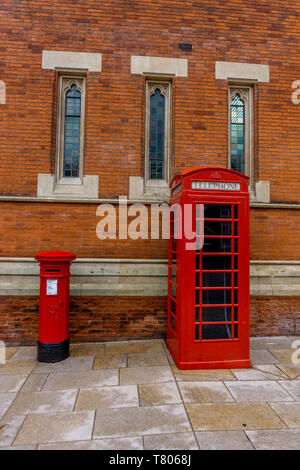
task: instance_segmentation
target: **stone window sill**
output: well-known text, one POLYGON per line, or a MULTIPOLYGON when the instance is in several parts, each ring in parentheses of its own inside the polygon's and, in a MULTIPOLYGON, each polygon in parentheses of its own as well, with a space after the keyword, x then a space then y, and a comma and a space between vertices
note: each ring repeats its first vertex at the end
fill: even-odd
POLYGON ((141 200, 145 201, 154 202, 164 200, 168 203, 170 196, 170 191, 169 186, 167 182, 162 180, 150 180, 144 185, 144 178, 131 176, 129 178, 129 200, 141 200))
POLYGON ((65 197, 72 198, 98 198, 98 175, 87 175, 82 178, 62 178, 60 181, 56 182, 55 175, 47 174, 38 174, 37 193, 37 197, 65 198, 65 197))

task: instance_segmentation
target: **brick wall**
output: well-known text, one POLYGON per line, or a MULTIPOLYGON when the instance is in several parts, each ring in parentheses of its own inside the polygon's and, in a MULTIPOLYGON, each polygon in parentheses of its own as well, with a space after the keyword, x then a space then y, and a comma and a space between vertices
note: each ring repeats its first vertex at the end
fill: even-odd
MULTIPOLYGON (((71 342, 104 341, 150 338, 166 338, 167 301, 164 297, 90 297, 71 296, 70 301, 70 336, 71 342)), ((250 306, 250 336, 300 335, 300 297, 264 297, 251 297, 250 306)), ((9 297, 0 297, 0 338, 10 344, 21 344, 26 345, 35 344, 38 337, 38 296, 11 296, 9 297)))
MULTIPOLYGON (((70 300, 70 339, 74 342, 101 341, 126 340, 124 339, 159 338, 166 336, 166 316, 167 300, 163 297, 88 297, 72 296, 70 300)), ((13 344, 35 344, 38 337, 38 311, 39 307, 38 296, 12 296, 10 297, 0 297, 0 336, 3 341, 13 344)))
MULTIPOLYGON (((84 174, 99 175, 99 198, 112 198, 128 194, 129 176, 143 176, 144 146, 144 115, 145 77, 130 74, 130 55, 188 58, 188 78, 174 78, 172 88, 172 172, 195 166, 212 165, 227 166, 228 142, 228 83, 223 80, 215 80, 215 61, 225 61, 269 64, 271 82, 254 84, 254 155, 256 180, 271 182, 271 202, 300 203, 299 127, 300 123, 300 107, 291 103, 292 81, 300 79, 300 58, 299 3, 289 0, 280 1, 210 0, 203 2, 184 2, 177 0, 96 1, 18 0, 2 0, 1 5, 0 28, 0 79, 6 83, 6 104, 0 106, 0 196, 36 196, 38 173, 54 173, 55 163, 57 72, 41 68, 43 50, 54 50, 102 53, 102 73, 87 73, 84 174), (192 43, 192 53, 178 50, 178 43, 192 43)), ((0 202, 0 256, 25 257, 53 248, 74 251, 78 257, 139 258, 165 258, 168 253, 166 241, 101 241, 96 238, 96 205, 80 204, 16 202, 0 202)), ((164 334, 161 299, 148 301, 144 298, 110 300, 113 310, 109 311, 107 299, 72 299, 78 310, 78 326, 86 332, 80 339, 78 331, 72 330, 75 340, 109 338, 112 325, 117 338, 121 332, 115 318, 120 313, 132 311, 137 330, 128 324, 122 335, 164 334), (98 309, 111 312, 106 324, 94 318, 95 329, 84 323, 85 313, 92 316, 98 309), (149 309, 149 324, 146 329, 143 311, 149 309)), ((251 259, 299 260, 299 210, 251 209, 251 259)), ((252 302, 251 334, 293 334, 295 322, 299 316, 299 298, 256 298, 252 302)), ((31 341, 36 335, 36 298, 15 297, 1 299, 0 327, 11 340, 31 341)))
POLYGON ((300 297, 278 297, 263 296, 259 297, 250 297, 250 336, 261 336, 300 335, 300 297))
POLYGON ((299 133, 300 107, 291 103, 291 83, 300 78, 300 33, 297 27, 300 11, 299 3, 290 0, 274 1, 209 0, 182 4, 180 0, 158 1, 139 0, 134 2, 115 1, 99 2, 88 0, 65 2, 49 0, 18 1, 2 0, 1 7, 0 75, 7 87, 7 104, 1 106, 0 152, 3 157, 0 162, 0 193, 8 195, 36 195, 37 173, 54 173, 57 75, 54 70, 41 70, 42 50, 56 50, 103 53, 102 73, 88 73, 87 86, 85 174, 98 174, 100 178, 99 197, 112 197, 128 193, 128 177, 142 175, 144 131, 143 125, 144 107, 144 77, 130 74, 130 55, 188 58, 188 78, 174 78, 173 89, 173 142, 172 155, 174 170, 208 164, 227 165, 227 81, 214 79, 215 60, 270 64, 271 83, 260 83, 255 86, 255 172, 258 179, 271 181, 271 196, 273 201, 300 202, 300 177, 298 139, 299 133), (193 52, 185 52, 178 49, 178 43, 192 43, 193 52))
MULTIPOLYGON (((86 257, 162 259, 167 257, 167 240, 151 240, 149 235, 149 240, 107 240, 99 240, 96 235, 96 227, 101 218, 96 215, 97 204, 63 203, 43 203, 3 202, 0 206, 0 256, 21 257, 33 256, 39 252, 49 250, 62 250, 74 252, 80 258, 86 257)), ((300 254, 300 211, 296 210, 260 209, 251 209, 250 230, 250 260, 299 260, 300 254)), ((149 218, 148 226, 151 227, 149 218)), ((118 206, 116 212, 118 216, 118 206)))

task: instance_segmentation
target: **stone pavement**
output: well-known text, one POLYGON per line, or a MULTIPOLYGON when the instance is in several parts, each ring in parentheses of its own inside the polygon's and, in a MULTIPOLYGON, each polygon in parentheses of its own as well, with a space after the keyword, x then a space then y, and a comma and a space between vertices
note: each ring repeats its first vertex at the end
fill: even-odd
POLYGON ((291 346, 296 337, 269 337, 265 338, 251 338, 252 369, 181 371, 175 366, 163 340, 77 344, 71 345, 71 357, 61 363, 49 364, 36 362, 36 347, 7 348, 7 363, 0 366, 0 449, 76 449, 127 450, 260 449, 300 449, 300 366, 292 363, 291 356, 295 351, 291 346))

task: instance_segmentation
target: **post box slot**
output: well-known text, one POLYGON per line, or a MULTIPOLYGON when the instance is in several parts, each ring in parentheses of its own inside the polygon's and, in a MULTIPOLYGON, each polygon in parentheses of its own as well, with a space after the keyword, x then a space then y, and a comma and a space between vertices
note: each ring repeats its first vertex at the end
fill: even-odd
POLYGON ((60 272, 60 269, 45 269, 45 272, 60 272))

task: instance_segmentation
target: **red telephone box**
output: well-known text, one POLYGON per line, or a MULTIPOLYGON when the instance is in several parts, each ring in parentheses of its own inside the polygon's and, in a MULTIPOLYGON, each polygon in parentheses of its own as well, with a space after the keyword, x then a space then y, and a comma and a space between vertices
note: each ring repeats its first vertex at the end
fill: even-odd
POLYGON ((178 367, 184 369, 251 368, 249 356, 249 206, 248 177, 236 171, 215 167, 193 168, 177 173, 171 181, 169 259, 167 344, 178 367))
POLYGON ((70 271, 70 262, 76 258, 75 254, 64 252, 56 251, 37 254, 34 258, 40 262, 40 292, 39 315, 38 361, 43 362, 58 362, 66 359, 69 355, 69 293, 70 271))

